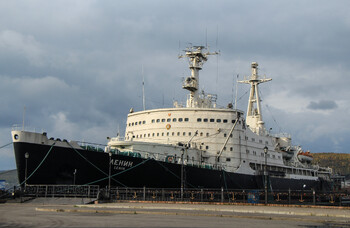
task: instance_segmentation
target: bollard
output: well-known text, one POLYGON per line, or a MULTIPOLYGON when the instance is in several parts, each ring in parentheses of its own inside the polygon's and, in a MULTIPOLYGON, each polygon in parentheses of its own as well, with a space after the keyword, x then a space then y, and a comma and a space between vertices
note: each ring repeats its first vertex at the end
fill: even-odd
POLYGON ((291 204, 291 190, 289 188, 288 193, 288 203, 291 204))
POLYGON ((143 190, 143 201, 147 200, 146 199, 146 187, 144 185, 143 190))
POLYGON ((221 202, 222 204, 224 200, 223 187, 221 189, 221 202))

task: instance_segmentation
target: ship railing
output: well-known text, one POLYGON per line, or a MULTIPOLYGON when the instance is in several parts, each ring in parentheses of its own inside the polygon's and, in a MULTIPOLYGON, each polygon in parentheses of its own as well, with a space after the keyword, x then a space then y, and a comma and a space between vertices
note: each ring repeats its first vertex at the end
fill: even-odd
POLYGON ((41 128, 42 129, 38 128, 40 129, 34 127, 28 126, 24 126, 19 124, 16 124, 12 125, 12 131, 25 131, 29 132, 40 133, 45 132, 45 129, 41 128))
POLYGON ((79 145, 81 147, 86 150, 91 151, 101 152, 105 152, 104 148, 107 146, 104 144, 93 143, 81 141, 76 141, 79 145))
POLYGON ((291 135, 288 133, 278 133, 272 134, 270 133, 268 134, 274 137, 279 138, 284 137, 291 138, 291 135))

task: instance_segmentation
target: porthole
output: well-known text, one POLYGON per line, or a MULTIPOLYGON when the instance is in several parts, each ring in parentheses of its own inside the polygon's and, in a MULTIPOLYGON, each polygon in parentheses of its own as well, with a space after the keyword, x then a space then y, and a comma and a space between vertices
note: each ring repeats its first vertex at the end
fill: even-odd
POLYGON ((19 138, 19 137, 16 133, 14 136, 15 141, 16 140, 20 139, 19 138))

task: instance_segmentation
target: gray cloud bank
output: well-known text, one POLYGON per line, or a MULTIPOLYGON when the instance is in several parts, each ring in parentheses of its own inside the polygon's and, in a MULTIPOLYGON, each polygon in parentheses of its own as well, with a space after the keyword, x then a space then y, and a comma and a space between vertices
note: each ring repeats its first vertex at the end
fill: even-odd
POLYGON ((326 100, 322 100, 318 102, 311 101, 307 107, 307 108, 315 110, 327 110, 336 109, 338 107, 336 103, 337 102, 326 100))
MULTIPOLYGON (((211 50, 220 49, 222 54, 217 58, 212 56, 201 71, 200 87, 209 92, 218 94, 218 102, 223 106, 232 101, 233 76, 238 74, 242 76, 250 74, 250 62, 257 61, 260 66, 260 73, 272 77, 272 82, 261 85, 263 104, 269 104, 271 112, 264 106, 264 116, 268 126, 272 126, 274 130, 283 129, 293 134, 294 142, 316 152, 325 151, 345 152, 349 145, 347 139, 350 135, 347 114, 350 110, 348 85, 349 59, 350 16, 347 11, 350 5, 348 1, 240 1, 96 1, 92 0, 70 1, 29 1, 16 0, 0 2, 0 103, 0 146, 10 142, 10 131, 13 124, 21 124, 24 106, 26 110, 25 120, 27 128, 46 129, 48 136, 105 143, 106 137, 115 135, 119 128, 123 133, 127 113, 132 106, 136 110, 142 110, 142 65, 144 69, 147 108, 169 107, 174 99, 184 101, 187 94, 181 90, 181 78, 189 74, 186 61, 177 59, 178 53, 190 43, 203 45, 207 39, 211 50), (331 115, 338 122, 323 121, 331 115), (326 112, 314 112, 322 109, 326 112)), ((13 153, 11 147, 0 150, 0 169, 15 168, 13 153)), ((237 107, 245 111, 248 96, 242 96, 248 88, 239 85, 239 97, 243 97, 237 107)))

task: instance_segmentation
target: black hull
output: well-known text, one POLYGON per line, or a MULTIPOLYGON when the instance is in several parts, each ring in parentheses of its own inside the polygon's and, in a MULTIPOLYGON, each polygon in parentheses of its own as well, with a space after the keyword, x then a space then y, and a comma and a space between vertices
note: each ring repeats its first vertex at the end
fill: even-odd
MULTIPOLYGON (((111 159, 108 153, 84 150, 76 150, 72 148, 68 148, 45 145, 15 142, 14 146, 19 182, 24 185, 26 173, 28 178, 26 183, 31 185, 38 184, 55 184, 59 185, 68 184, 84 185, 89 184, 103 187, 108 186, 109 176, 109 170, 111 166, 111 186, 136 187, 163 188, 180 188, 181 184, 181 164, 177 164, 157 161, 153 159, 149 159, 112 154, 111 159), (29 158, 25 158, 25 152, 29 152, 29 158), (109 166, 110 158, 113 165, 109 166)), ((237 189, 263 189, 263 176, 246 175, 216 170, 188 166, 184 166, 185 188, 212 188, 237 189)), ((301 190, 305 184, 304 190, 311 189, 319 190, 323 187, 321 181, 288 179, 284 178, 270 177, 269 189, 278 190, 301 190)))

